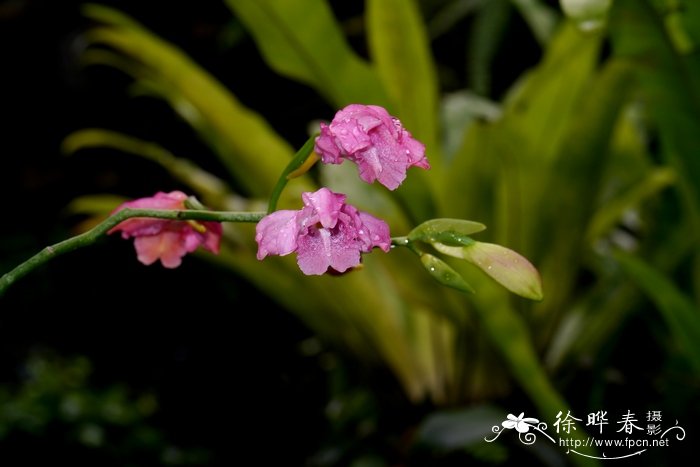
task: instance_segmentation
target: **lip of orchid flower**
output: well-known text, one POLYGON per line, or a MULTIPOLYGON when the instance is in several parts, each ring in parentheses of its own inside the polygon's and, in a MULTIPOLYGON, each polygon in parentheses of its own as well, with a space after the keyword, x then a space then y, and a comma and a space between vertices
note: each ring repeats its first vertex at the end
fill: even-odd
POLYGON ((305 275, 320 275, 330 271, 344 272, 359 265, 361 260, 361 253, 369 252, 376 246, 386 252, 390 249, 391 242, 388 225, 383 221, 359 210, 345 202, 346 196, 332 191, 324 187, 315 192, 307 192, 302 194, 304 206, 300 211, 282 210, 274 212, 263 218, 256 226, 256 240, 258 244, 257 258, 261 260, 270 255, 287 255, 296 251, 298 265, 305 275))
POLYGON ((358 164, 360 178, 369 184, 376 180, 391 190, 396 189, 406 177, 406 171, 413 166, 429 169, 430 165, 425 155, 425 146, 417 140, 405 129, 397 118, 393 117, 382 107, 373 105, 350 104, 336 113, 330 124, 320 123, 320 134, 315 141, 315 149, 324 163, 341 164, 345 158, 358 164))
MULTIPOLYGON (((180 265, 184 256, 194 251, 200 246, 213 253, 218 254, 222 232, 221 223, 208 221, 179 221, 149 218, 133 218, 122 222, 107 233, 111 234, 120 231, 123 239, 133 238, 138 260, 145 265, 150 265, 159 260, 165 268, 175 268, 180 265)), ((179 191, 173 191, 169 193, 159 192, 153 196, 141 198, 121 204, 113 213, 128 208, 143 209, 186 210, 185 202, 187 195, 179 191)))

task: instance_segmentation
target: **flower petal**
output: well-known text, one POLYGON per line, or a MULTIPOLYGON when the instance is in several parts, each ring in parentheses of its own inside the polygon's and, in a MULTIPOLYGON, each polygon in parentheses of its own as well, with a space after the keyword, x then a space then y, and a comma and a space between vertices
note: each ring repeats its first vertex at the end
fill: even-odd
POLYGON ((359 217, 361 224, 358 229, 358 236, 363 244, 362 252, 370 252, 375 246, 380 248, 387 253, 391 247, 391 240, 389 226, 384 221, 364 212, 359 212, 359 217))
POLYGON ((524 423, 521 421, 520 421, 515 424, 515 429, 520 433, 526 433, 528 432, 530 427, 528 424, 524 423))
POLYGON ((360 251, 356 240, 346 234, 347 225, 339 224, 334 232, 324 228, 310 228, 308 234, 299 238, 298 245, 298 264, 303 273, 309 275, 320 275, 324 273, 331 267, 341 273, 360 264, 360 251))
POLYGON ((302 193, 302 198, 305 205, 312 208, 322 226, 326 228, 331 228, 335 227, 338 219, 338 214, 346 199, 345 195, 333 193, 330 189, 324 187, 313 193, 308 192, 302 193))
MULTIPOLYGON (((183 257, 186 253, 195 251, 200 245, 214 253, 218 253, 222 231, 221 223, 215 222, 208 222, 182 221, 147 218, 133 218, 122 222, 107 233, 113 233, 120 230, 123 238, 134 237, 138 260, 144 264, 149 265, 160 259, 165 268, 174 268, 180 265, 183 257)), ((123 203, 113 212, 118 212, 127 208, 136 208, 172 210, 179 210, 186 209, 185 202, 187 195, 179 191, 174 191, 169 193, 159 192, 151 197, 146 197, 123 203)))
POLYGON ((302 194, 305 207, 298 211, 278 211, 263 218, 256 227, 256 240, 258 244, 257 259, 262 260, 268 255, 285 255, 297 250, 298 256, 297 261, 302 272, 308 275, 318 275, 327 272, 329 268, 341 273, 360 264, 362 252, 368 252, 376 246, 388 252, 391 241, 388 227, 385 222, 370 215, 359 211, 352 205, 345 204, 346 195, 333 192, 327 188, 322 188, 314 192, 306 192, 302 194))
POLYGON ((340 163, 344 157, 358 164, 360 178, 369 183, 377 180, 392 190, 398 187, 405 178, 407 169, 413 165, 427 170, 430 166, 425 156, 425 146, 413 138, 410 132, 404 129, 399 120, 393 117, 381 106, 352 104, 337 112, 329 125, 321 124, 321 134, 316 140, 315 149, 325 163, 340 163))
POLYGON ((176 268, 181 264, 182 258, 187 252, 184 241, 179 232, 170 231, 166 231, 157 235, 137 237, 134 242, 138 260, 145 265, 153 264, 156 260, 160 259, 163 266, 167 268, 176 268))
POLYGON ((200 223, 206 228, 206 232, 204 234, 204 238, 201 243, 204 248, 215 254, 218 254, 220 250, 220 243, 223 232, 223 228, 220 222, 212 222, 206 221, 200 223))
POLYGON ((320 127, 320 134, 315 141, 315 152, 320 155, 323 163, 329 164, 338 164, 342 163, 341 155, 341 151, 329 126, 321 122, 320 127))
MULTIPOLYGON (((123 203, 112 212, 113 214, 126 208, 143 209, 149 209, 178 210, 185 209, 184 201, 187 199, 187 195, 179 191, 174 191, 169 193, 159 192, 152 197, 145 197, 123 203)), ((108 231, 109 235, 117 231, 122 231, 122 238, 127 238, 148 235, 154 235, 167 228, 173 221, 161 219, 145 218, 132 218, 122 222, 108 231)))
POLYGON ((297 237, 299 233, 298 220, 299 211, 285 210, 280 210, 265 216, 256 226, 256 235, 255 239, 258 245, 257 259, 261 260, 270 254, 284 256, 296 250, 297 246, 297 237))

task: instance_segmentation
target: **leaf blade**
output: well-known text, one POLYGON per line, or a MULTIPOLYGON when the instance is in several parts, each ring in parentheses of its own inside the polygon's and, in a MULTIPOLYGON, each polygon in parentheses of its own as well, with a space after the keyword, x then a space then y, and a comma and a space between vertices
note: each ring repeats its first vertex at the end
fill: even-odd
POLYGON ((322 0, 297 0, 293 2, 281 0, 227 0, 226 4, 243 22, 254 38, 269 66, 280 74, 303 82, 313 87, 336 107, 342 107, 351 103, 361 103, 388 106, 388 101, 378 77, 371 66, 354 53, 348 44, 326 1, 322 0))

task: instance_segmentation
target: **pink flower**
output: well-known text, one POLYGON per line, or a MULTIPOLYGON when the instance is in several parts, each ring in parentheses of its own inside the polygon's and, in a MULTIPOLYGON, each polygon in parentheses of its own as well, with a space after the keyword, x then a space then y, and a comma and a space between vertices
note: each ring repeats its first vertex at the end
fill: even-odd
MULTIPOLYGON (((201 245, 206 249, 218 255, 222 230, 221 224, 217 222, 201 221, 178 221, 150 218, 132 218, 122 222, 108 232, 110 234, 121 230, 123 239, 133 238, 138 260, 145 265, 150 265, 159 259, 165 268, 175 268, 179 266, 184 255, 194 251, 201 245)), ((142 198, 121 204, 114 212, 127 208, 178 210, 186 209, 184 202, 188 196, 179 191, 174 191, 169 193, 158 192, 152 197, 142 198)))
POLYGON ((344 158, 353 161, 358 165, 361 179, 369 183, 377 180, 391 190, 396 189, 406 177, 406 170, 413 165, 429 170, 430 166, 425 156, 425 146, 413 138, 409 132, 403 128, 399 120, 393 117, 381 106, 352 104, 337 112, 329 126, 321 122, 321 131, 315 142, 315 149, 324 163, 341 164, 344 158))
POLYGON ((263 218, 256 226, 256 240, 258 244, 257 259, 262 260, 268 255, 286 255, 296 251, 298 264, 303 273, 309 275, 320 275, 331 269, 341 273, 360 264, 361 252, 370 252, 374 246, 388 252, 391 242, 388 227, 386 223, 345 203, 346 195, 334 193, 329 188, 322 188, 313 193, 307 192, 302 194, 304 208, 298 211, 288 210, 276 211, 263 218))

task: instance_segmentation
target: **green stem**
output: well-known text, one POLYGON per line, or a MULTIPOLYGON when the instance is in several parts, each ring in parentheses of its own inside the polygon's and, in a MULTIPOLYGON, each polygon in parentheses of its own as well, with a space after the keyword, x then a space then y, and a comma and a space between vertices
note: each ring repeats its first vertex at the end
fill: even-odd
POLYGON ((405 247, 420 257, 424 253, 421 249, 416 246, 416 242, 410 241, 407 236, 402 236, 400 237, 392 237, 391 242, 392 246, 396 246, 405 247))
MULTIPOLYGON (((268 206, 268 213, 275 211, 279 199, 283 190, 290 179, 300 175, 308 170, 310 166, 304 167, 305 170, 299 171, 311 157, 317 157, 312 155, 317 134, 312 135, 298 151, 284 170, 273 189, 268 206), (298 171, 300 173, 294 173, 298 171)), ((311 166, 316 161, 313 159, 311 166)))
POLYGON ((394 246, 400 246, 407 247, 411 243, 410 242, 407 236, 401 236, 399 237, 391 237, 391 244, 394 246))
POLYGON ((111 216, 90 230, 81 234, 45 248, 38 253, 9 272, 0 277, 0 296, 16 281, 50 260, 58 256, 89 245, 94 243, 111 229, 123 221, 131 218, 140 217, 174 220, 191 220, 229 222, 249 222, 254 223, 260 221, 266 214, 261 212, 223 212, 199 210, 170 210, 136 209, 127 208, 120 211, 111 216))

